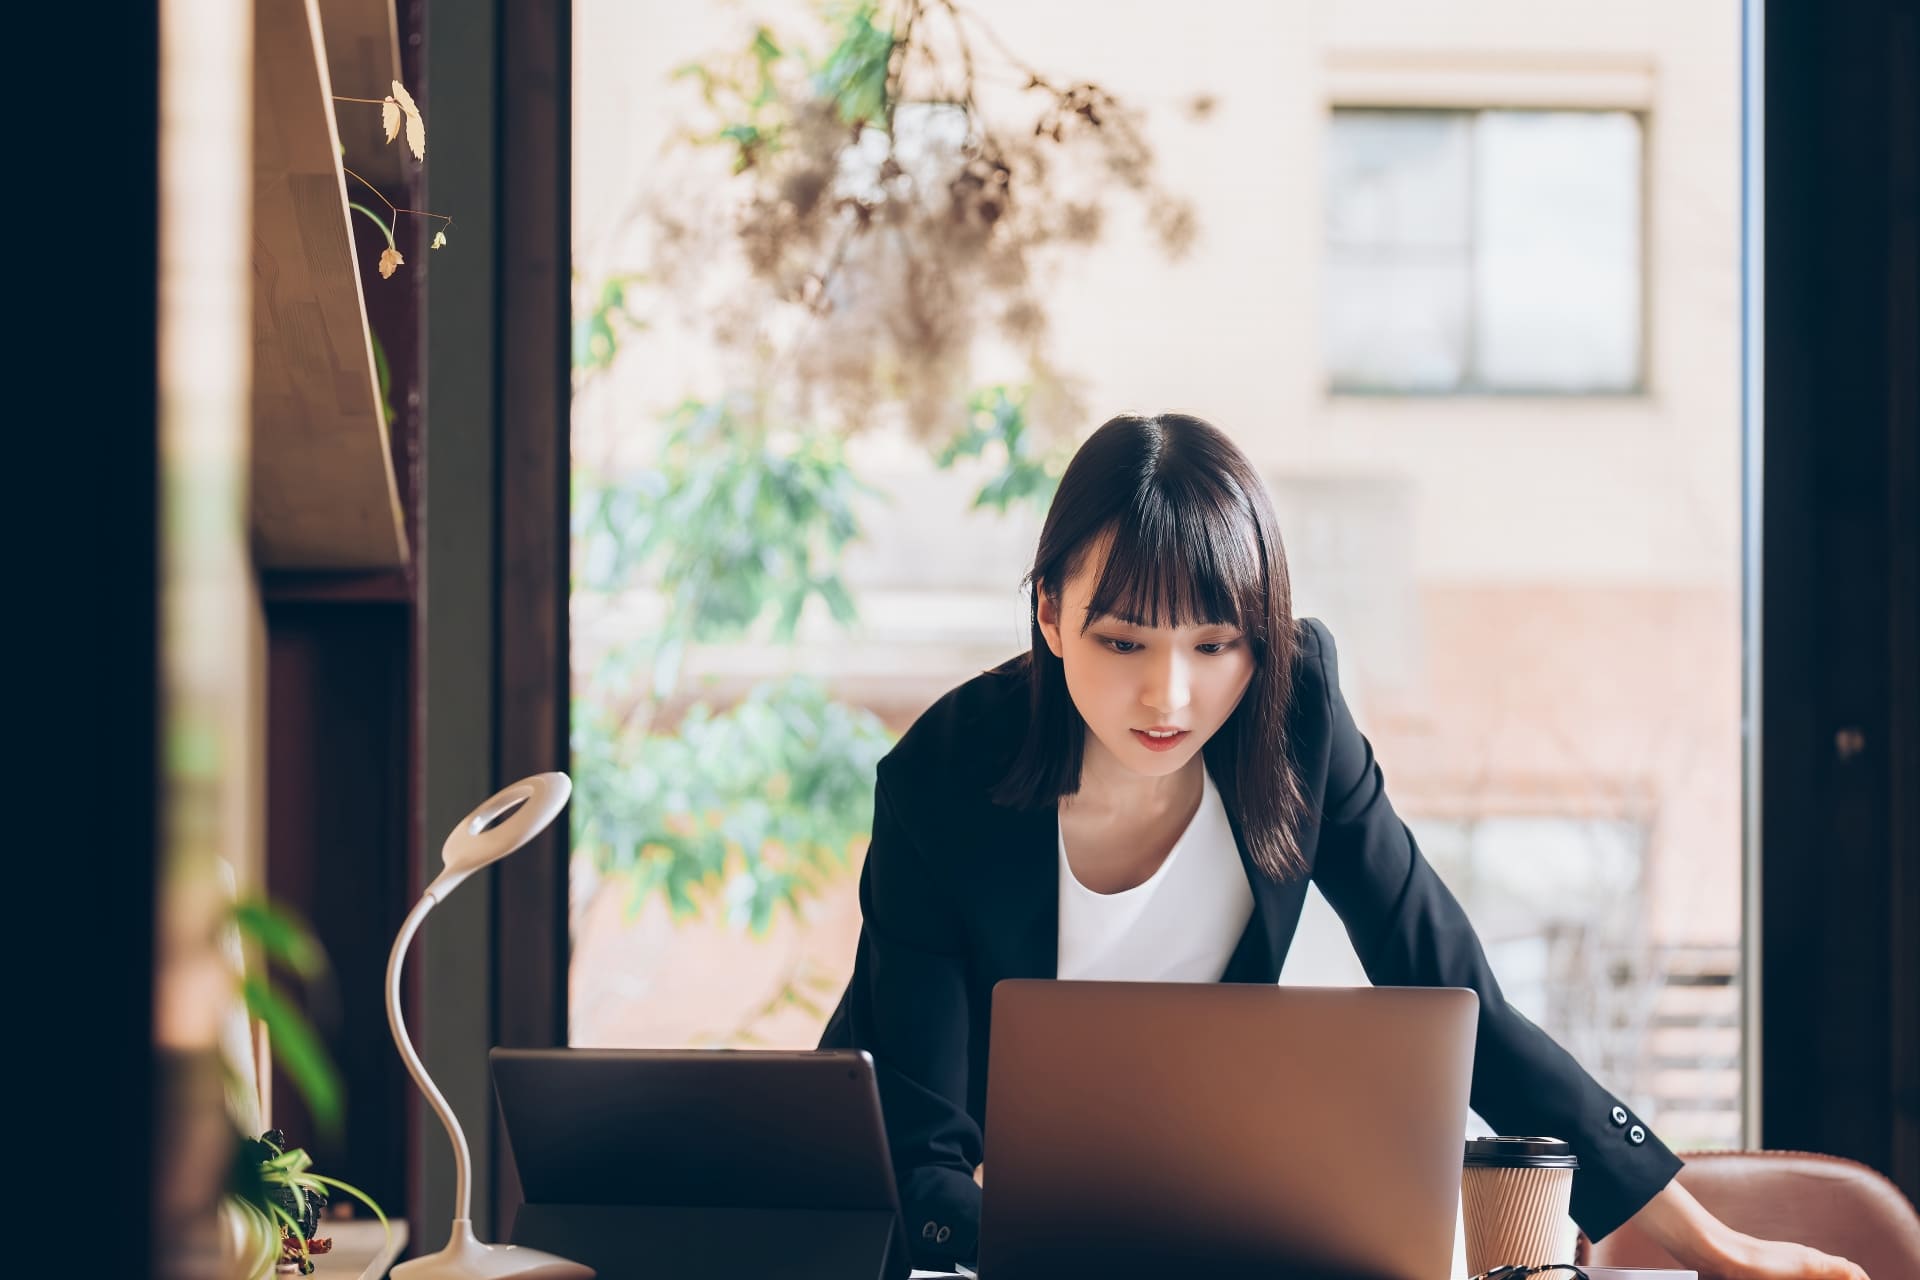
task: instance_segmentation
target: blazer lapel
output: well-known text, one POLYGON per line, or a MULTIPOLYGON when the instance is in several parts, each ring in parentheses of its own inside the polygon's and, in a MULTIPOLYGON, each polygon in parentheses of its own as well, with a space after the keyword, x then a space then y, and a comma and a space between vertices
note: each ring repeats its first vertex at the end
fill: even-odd
POLYGON ((993 978, 1053 978, 1057 976, 1058 942, 1058 810, 1055 804, 1022 812, 995 806, 1002 838, 992 842, 992 874, 985 890, 991 896, 982 919, 994 925, 986 950, 993 978))
POLYGON ((1221 980, 1248 983, 1271 983, 1276 982, 1298 923, 1309 879, 1305 874, 1282 884, 1274 881, 1253 862, 1236 815, 1228 814, 1238 852, 1254 898, 1254 911, 1221 980))

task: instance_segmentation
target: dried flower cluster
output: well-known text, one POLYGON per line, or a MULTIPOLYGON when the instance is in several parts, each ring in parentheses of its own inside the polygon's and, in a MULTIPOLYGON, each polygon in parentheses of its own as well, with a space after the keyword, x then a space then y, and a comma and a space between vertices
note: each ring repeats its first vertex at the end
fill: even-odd
POLYGON ((786 54, 764 28, 744 56, 689 66, 718 125, 696 137, 736 148, 735 177, 722 215, 691 207, 684 191, 654 205, 656 281, 683 297, 698 297, 720 343, 759 363, 754 378, 794 392, 796 412, 852 431, 873 424, 886 406, 899 406, 909 429, 927 440, 950 437, 964 414, 976 339, 991 336, 1021 355, 1035 384, 1035 425, 1058 429, 1078 422, 1071 391, 1048 361, 1043 276, 1047 250, 1092 244, 1100 237, 1115 192, 1137 198, 1166 253, 1180 255, 1196 234, 1192 207, 1156 184, 1154 157, 1136 114, 1092 82, 1057 85, 1009 57, 1021 88, 1010 96, 1026 121, 1011 130, 990 119, 975 92, 975 20, 949 0, 906 0, 886 16, 870 5, 841 16, 837 47, 822 59, 786 54), (718 302, 700 285, 721 254, 727 240, 748 271, 744 286, 718 302))

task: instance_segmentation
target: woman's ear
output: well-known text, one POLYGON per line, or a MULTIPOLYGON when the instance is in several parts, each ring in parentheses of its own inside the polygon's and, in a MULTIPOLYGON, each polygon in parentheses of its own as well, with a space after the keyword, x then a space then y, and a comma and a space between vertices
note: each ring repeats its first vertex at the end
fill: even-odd
POLYGON ((1063 647, 1060 623, 1060 604, 1058 596, 1051 592, 1045 582, 1037 582, 1035 587, 1036 597, 1036 617, 1043 636, 1050 650, 1056 658, 1063 658, 1063 647))

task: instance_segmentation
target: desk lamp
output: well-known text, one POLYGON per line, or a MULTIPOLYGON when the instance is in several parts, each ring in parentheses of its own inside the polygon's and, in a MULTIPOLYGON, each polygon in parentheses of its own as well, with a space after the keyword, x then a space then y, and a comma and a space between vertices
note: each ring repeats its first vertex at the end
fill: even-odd
POLYGON ((392 1036, 412 1077, 448 1131, 456 1159, 456 1213, 445 1249, 392 1268, 392 1280, 594 1280, 594 1269, 541 1251, 521 1247, 488 1245, 476 1240, 470 1220, 471 1152, 456 1116, 427 1074, 406 1033, 401 1013, 400 980, 405 951, 428 912, 474 872, 512 853, 544 830, 567 803, 572 786, 564 772, 547 772, 515 782, 479 805, 456 826, 443 845, 443 868, 405 919, 392 949, 387 974, 387 1009, 392 1036))

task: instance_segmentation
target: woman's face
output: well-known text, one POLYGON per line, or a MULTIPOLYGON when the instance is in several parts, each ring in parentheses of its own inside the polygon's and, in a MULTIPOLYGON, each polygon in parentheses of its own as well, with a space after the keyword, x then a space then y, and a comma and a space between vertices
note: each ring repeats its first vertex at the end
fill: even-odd
POLYGON ((1256 662, 1244 635, 1232 624, 1189 624, 1177 628, 1134 625, 1108 615, 1088 619, 1088 606, 1105 564, 1105 542, 1090 549, 1078 571, 1062 586, 1057 605, 1044 588, 1039 595, 1038 620, 1049 648, 1063 663, 1070 696, 1098 745, 1122 767, 1139 775, 1156 777, 1174 774, 1189 762, 1232 713, 1251 681, 1256 662))

